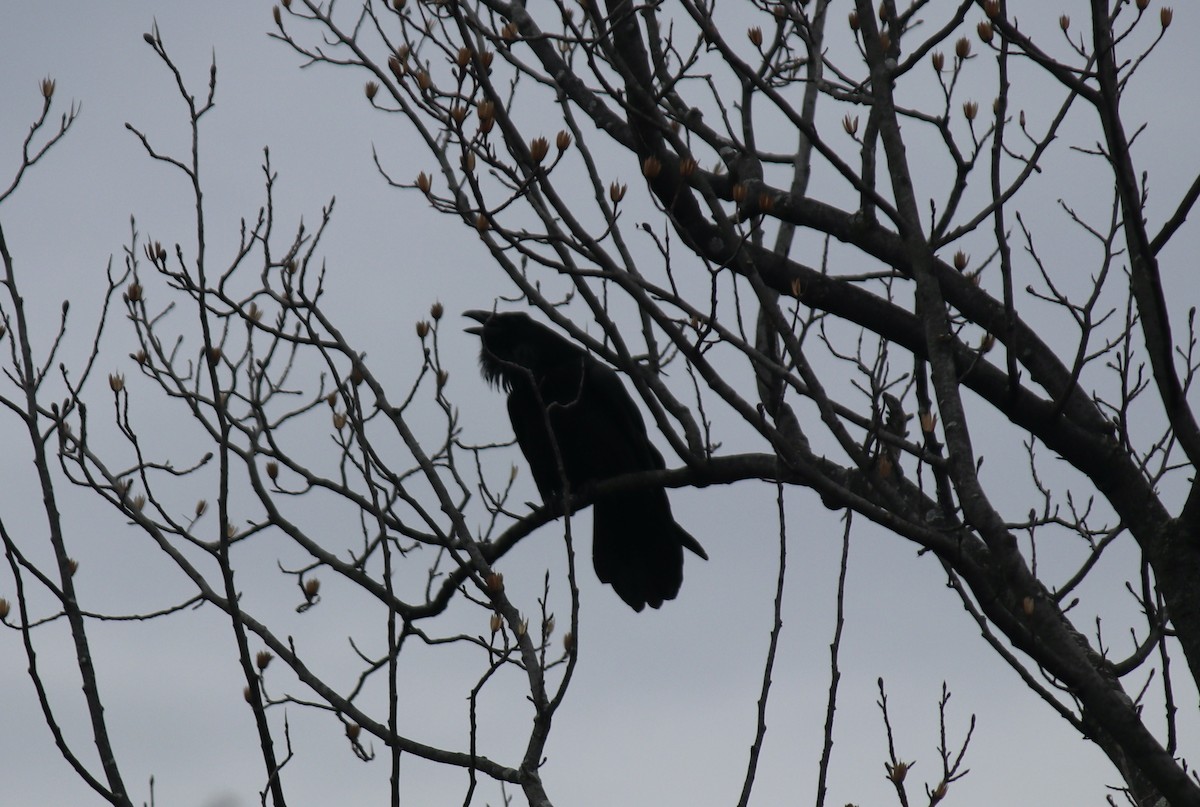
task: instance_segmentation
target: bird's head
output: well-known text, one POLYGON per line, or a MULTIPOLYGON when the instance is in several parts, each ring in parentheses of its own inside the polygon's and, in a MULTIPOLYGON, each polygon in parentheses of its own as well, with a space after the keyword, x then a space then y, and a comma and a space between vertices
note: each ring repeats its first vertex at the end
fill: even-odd
POLYGON ((578 357, 582 352, 580 348, 522 312, 496 312, 473 310, 463 314, 481 324, 467 328, 466 332, 478 335, 481 340, 480 364, 482 375, 490 384, 510 391, 514 382, 530 373, 536 378, 541 376, 545 370, 566 360, 578 357))

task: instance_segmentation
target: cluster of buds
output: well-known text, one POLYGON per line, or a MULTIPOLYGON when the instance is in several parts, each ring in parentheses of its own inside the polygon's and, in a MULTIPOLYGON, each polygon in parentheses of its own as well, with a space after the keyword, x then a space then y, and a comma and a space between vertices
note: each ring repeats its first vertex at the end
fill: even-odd
POLYGON ((402 80, 407 71, 406 61, 409 50, 408 45, 402 45, 394 55, 390 56, 387 63, 389 68, 397 80, 402 80))
POLYGON ((885 763, 885 767, 887 778, 895 784, 902 784, 912 764, 901 761, 897 761, 895 765, 885 763))
POLYGON ((479 122, 479 129, 480 133, 485 134, 489 133, 493 127, 495 122, 495 118, 496 106, 494 101, 487 99, 478 102, 476 106, 476 112, 479 122))
POLYGON ((317 600, 320 588, 320 582, 319 578, 312 577, 303 581, 301 588, 307 603, 314 604, 317 600))

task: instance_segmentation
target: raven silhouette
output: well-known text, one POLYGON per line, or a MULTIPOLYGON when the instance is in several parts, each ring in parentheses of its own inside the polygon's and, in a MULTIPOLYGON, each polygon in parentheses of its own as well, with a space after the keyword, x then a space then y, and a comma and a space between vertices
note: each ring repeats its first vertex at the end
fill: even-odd
MULTIPOLYGON (((561 499, 564 477, 573 492, 626 473, 665 469, 662 456, 649 440, 641 413, 615 371, 551 329, 520 312, 496 313, 476 310, 463 313, 481 324, 465 330, 481 337, 480 369, 488 383, 508 393, 507 406, 513 430, 544 502, 551 503, 561 499)), ((682 582, 684 546, 707 561, 707 555, 699 543, 675 521, 665 489, 659 485, 597 496, 593 503, 593 564, 600 581, 611 584, 622 600, 639 613, 647 605, 656 608, 677 595, 682 582)))

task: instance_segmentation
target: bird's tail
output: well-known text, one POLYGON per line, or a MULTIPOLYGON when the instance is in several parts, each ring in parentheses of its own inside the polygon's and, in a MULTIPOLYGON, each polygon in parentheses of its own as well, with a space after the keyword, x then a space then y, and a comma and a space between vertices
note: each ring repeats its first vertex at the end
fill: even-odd
POLYGON ((611 584, 620 598, 636 611, 640 611, 647 605, 657 609, 665 601, 675 598, 680 589, 683 573, 683 546, 706 560, 708 556, 698 542, 673 520, 665 490, 651 490, 625 492, 598 499, 593 506, 594 530, 593 557, 596 574, 602 582, 611 584))

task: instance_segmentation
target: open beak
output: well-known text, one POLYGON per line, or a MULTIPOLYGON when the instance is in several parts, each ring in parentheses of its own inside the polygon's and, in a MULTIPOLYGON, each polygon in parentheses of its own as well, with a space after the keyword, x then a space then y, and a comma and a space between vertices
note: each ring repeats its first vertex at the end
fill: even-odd
POLYGON ((480 323, 481 325, 464 328, 465 332, 477 335, 482 335, 483 329, 483 325, 492 317, 492 312, 483 310, 470 310, 463 312, 463 315, 480 323))

